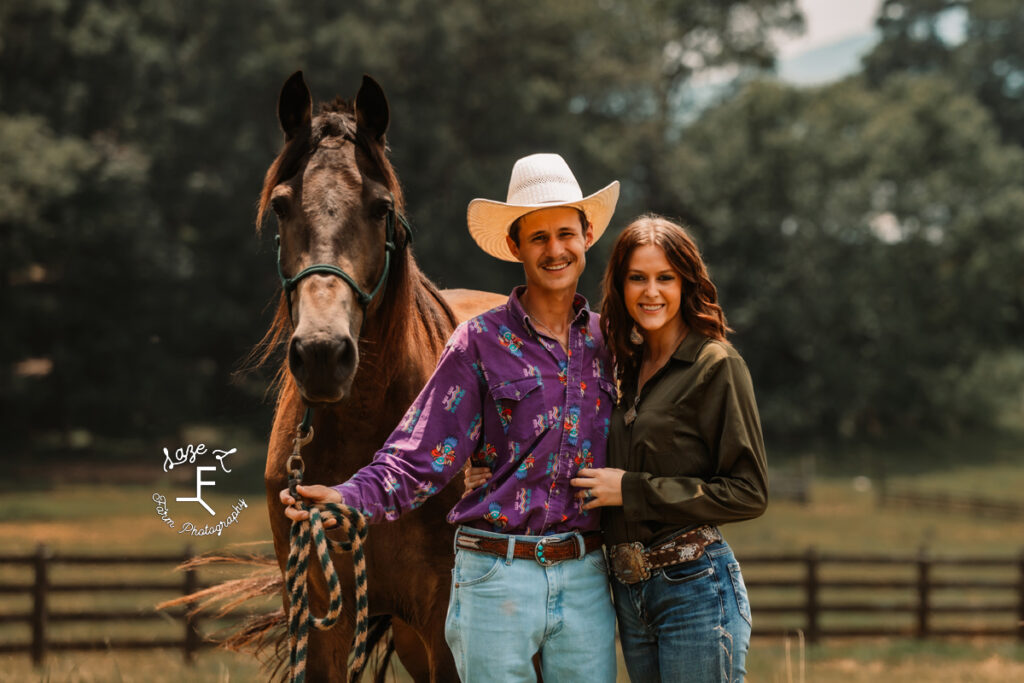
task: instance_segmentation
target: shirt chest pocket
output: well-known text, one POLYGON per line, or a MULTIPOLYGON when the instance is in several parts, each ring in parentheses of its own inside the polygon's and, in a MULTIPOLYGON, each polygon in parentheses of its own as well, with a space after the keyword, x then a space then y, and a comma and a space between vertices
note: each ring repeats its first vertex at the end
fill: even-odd
POLYGON ((679 477, 679 476, 708 478, 714 474, 714 467, 706 445, 689 421, 671 412, 671 408, 666 406, 664 410, 654 415, 648 414, 642 426, 642 450, 644 455, 642 464, 636 465, 654 476, 679 477))
POLYGON ((531 442, 558 421, 558 406, 549 407, 544 404, 542 388, 535 377, 527 377, 489 387, 489 392, 494 402, 502 428, 509 439, 510 443, 522 444, 531 442))

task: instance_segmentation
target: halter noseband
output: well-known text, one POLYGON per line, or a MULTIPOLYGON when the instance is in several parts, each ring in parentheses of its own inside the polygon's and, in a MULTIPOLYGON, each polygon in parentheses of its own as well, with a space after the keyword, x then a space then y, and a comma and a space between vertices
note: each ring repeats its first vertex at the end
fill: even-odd
POLYGON ((280 234, 276 234, 277 254, 277 268, 288 307, 289 319, 292 319, 292 308, 291 295, 303 278, 315 274, 327 274, 339 277, 349 285, 357 296, 359 302, 364 311, 382 289, 389 274, 391 255, 397 248, 395 241, 395 225, 396 219, 405 227, 406 238, 402 246, 407 246, 413 239, 412 229, 406 218, 394 209, 394 198, 391 194, 392 202, 386 217, 385 263, 380 278, 371 293, 367 294, 350 275, 340 268, 334 265, 321 263, 308 266, 291 278, 286 278, 283 273, 281 262, 281 243, 280 234))

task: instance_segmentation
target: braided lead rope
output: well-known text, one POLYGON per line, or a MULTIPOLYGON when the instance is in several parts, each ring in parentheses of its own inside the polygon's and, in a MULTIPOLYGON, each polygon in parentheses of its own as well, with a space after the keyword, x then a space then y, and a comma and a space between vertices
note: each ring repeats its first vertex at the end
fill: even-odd
POLYGON ((297 502, 296 507, 309 512, 309 519, 292 522, 290 533, 290 550, 286 568, 286 587, 289 597, 289 634, 291 683, 304 683, 310 625, 319 630, 329 629, 336 623, 341 613, 342 599, 339 579, 329 553, 352 551, 355 574, 356 622, 353 648, 349 665, 349 682, 354 683, 359 680, 367 660, 368 607, 365 558, 362 546, 367 534, 366 518, 357 510, 349 506, 330 503, 310 506, 297 495, 294 487, 302 482, 303 466, 299 450, 312 439, 312 428, 306 434, 301 428, 296 436, 294 450, 288 464, 290 489, 297 502), (320 618, 310 612, 308 596, 308 576, 311 537, 315 544, 318 558, 328 586, 329 602, 327 613, 320 618), (349 541, 335 541, 326 537, 323 522, 334 519, 346 532, 349 541))
POLYGON ((330 556, 330 552, 352 552, 356 579, 356 624, 352 656, 349 666, 349 681, 354 682, 358 680, 366 663, 367 655, 366 649, 368 614, 365 557, 362 546, 367 534, 365 519, 358 510, 347 506, 330 503, 314 506, 301 501, 297 506, 310 512, 310 519, 293 522, 290 537, 290 553, 286 568, 286 582, 290 604, 289 633, 293 683, 304 682, 309 630, 310 625, 319 630, 329 629, 336 623, 341 613, 342 599, 339 579, 330 556), (311 537, 315 545, 317 555, 328 586, 329 602, 327 613, 321 618, 310 612, 308 593, 308 575, 311 537), (348 541, 335 541, 326 537, 323 522, 334 518, 347 534, 348 541))

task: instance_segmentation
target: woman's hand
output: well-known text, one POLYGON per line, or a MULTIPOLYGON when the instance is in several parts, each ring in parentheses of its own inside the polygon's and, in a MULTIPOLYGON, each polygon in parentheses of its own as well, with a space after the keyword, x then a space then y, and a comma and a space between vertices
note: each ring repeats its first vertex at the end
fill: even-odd
POLYGON ((464 476, 465 490, 462 496, 463 498, 470 494, 475 489, 483 485, 491 478, 492 474, 491 470, 486 467, 483 466, 479 467, 467 467, 464 471, 464 476))
MULTIPOLYGON (((337 490, 323 485, 300 485, 295 488, 307 504, 336 503, 343 503, 343 497, 337 490)), ((285 506, 284 515, 293 521, 301 521, 309 518, 309 512, 293 506, 296 502, 289 489, 286 488, 280 491, 279 498, 285 506)), ((336 525, 336 521, 332 519, 324 520, 324 528, 330 528, 336 525)))
POLYGON ((585 490, 576 495, 587 501, 582 507, 587 510, 603 506, 622 506, 621 480, 626 471, 615 468, 602 468, 598 469, 584 468, 578 471, 577 476, 570 481, 571 485, 585 490))

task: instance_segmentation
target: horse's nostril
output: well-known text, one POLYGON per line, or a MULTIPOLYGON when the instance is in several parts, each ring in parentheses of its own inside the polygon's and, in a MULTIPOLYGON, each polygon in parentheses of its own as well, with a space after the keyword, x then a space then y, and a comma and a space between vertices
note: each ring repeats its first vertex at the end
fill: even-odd
POLYGON ((297 339, 293 339, 289 347, 288 358, 290 371, 295 377, 300 377, 304 366, 304 361, 303 352, 301 348, 301 342, 297 339))
POLYGON ((348 339, 342 339, 339 343, 338 353, 336 357, 339 368, 350 370, 355 364, 355 345, 348 339))

